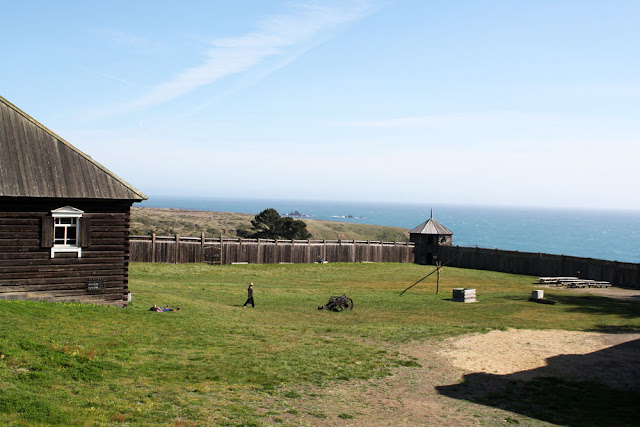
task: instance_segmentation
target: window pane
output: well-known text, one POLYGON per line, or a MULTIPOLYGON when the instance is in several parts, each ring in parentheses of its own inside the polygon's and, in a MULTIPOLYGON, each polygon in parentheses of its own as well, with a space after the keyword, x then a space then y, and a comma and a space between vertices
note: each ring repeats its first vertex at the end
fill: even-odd
POLYGON ((64 227, 55 227, 55 240, 62 239, 64 240, 64 227))
POLYGON ((67 244, 70 245, 76 245, 77 229, 75 226, 72 226, 67 228, 67 244))

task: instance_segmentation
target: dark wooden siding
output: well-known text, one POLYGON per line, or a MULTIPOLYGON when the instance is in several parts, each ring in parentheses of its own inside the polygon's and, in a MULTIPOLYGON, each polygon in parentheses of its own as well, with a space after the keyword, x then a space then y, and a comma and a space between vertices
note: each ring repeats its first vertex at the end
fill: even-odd
POLYGON ((122 304, 127 301, 128 285, 130 201, 104 201, 0 198, 0 299, 38 299, 122 304), (89 246, 82 248, 82 255, 79 259, 75 253, 56 253, 52 260, 49 248, 41 248, 42 231, 41 222, 53 210, 67 205, 83 210, 86 218, 91 218, 89 246), (104 278, 104 290, 91 292, 86 287, 91 278, 104 278))

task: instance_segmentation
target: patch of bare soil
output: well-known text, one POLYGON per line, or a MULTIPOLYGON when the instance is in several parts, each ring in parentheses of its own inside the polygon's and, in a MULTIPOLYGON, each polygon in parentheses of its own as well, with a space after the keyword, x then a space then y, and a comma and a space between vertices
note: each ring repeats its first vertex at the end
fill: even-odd
POLYGON ((640 334, 608 334, 589 332, 554 330, 531 331, 510 329, 506 331, 492 331, 486 334, 474 334, 446 341, 440 353, 450 361, 452 365, 469 372, 502 375, 510 375, 511 379, 526 380, 538 377, 552 377, 580 381, 594 381, 619 389, 635 389, 640 383, 640 367, 633 347, 621 345, 633 341, 640 340, 640 334))
POLYGON ((427 342, 407 345, 390 349, 406 356, 413 356, 421 366, 395 368, 392 376, 387 378, 364 381, 336 382, 321 388, 313 387, 297 391, 303 395, 296 399, 275 399, 265 403, 264 411, 283 411, 277 416, 269 421, 274 423, 279 419, 290 425, 355 426, 387 426, 476 425, 480 419, 501 422, 510 415, 505 411, 473 405, 441 395, 435 389, 436 385, 456 383, 460 381, 462 372, 448 363, 438 352, 438 346, 427 342))
POLYGON ((540 376, 599 381, 615 388, 637 388, 640 383, 640 368, 638 358, 638 346, 625 347, 626 343, 640 340, 640 334, 609 334, 563 331, 506 330, 464 336, 440 342, 416 342, 389 349, 416 360, 421 366, 395 368, 392 376, 382 379, 363 381, 339 382, 322 387, 297 390, 302 396, 290 399, 274 398, 263 403, 264 412, 279 413, 271 417, 270 422, 294 425, 359 426, 403 426, 446 425, 467 426, 518 423, 525 425, 553 425, 544 421, 536 420, 509 411, 446 396, 438 391, 437 387, 454 385, 460 382, 466 374, 483 373, 515 380, 524 380, 540 376))

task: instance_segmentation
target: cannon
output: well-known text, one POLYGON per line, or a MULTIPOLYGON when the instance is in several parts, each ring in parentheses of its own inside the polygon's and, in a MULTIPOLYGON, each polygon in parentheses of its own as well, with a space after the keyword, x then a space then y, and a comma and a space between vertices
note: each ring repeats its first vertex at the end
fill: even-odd
POLYGON ((331 296, 328 303, 322 306, 318 306, 318 310, 330 310, 335 311, 352 310, 354 305, 353 300, 345 295, 340 296, 331 296))

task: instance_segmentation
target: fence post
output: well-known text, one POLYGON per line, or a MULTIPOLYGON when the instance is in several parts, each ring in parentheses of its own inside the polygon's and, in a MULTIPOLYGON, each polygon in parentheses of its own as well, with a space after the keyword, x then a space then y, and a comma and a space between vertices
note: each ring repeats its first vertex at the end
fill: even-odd
POLYGON ((175 244, 174 259, 174 263, 177 264, 178 263, 180 248, 179 236, 177 233, 175 236, 175 244))
POLYGON ((325 261, 327 261, 326 248, 326 239, 323 239, 323 244, 322 259, 325 261))
POLYGON ((224 259, 223 261, 224 254, 223 241, 223 237, 221 233, 220 235, 220 264, 221 266, 224 265, 224 259))
POLYGON ((261 240, 259 237, 257 240, 257 258, 256 263, 258 264, 262 264, 261 252, 261 240))
POLYGON ((204 230, 201 234, 201 257, 200 262, 203 263, 204 263, 205 259, 205 235, 204 230))
POLYGON ((156 234, 154 233, 153 232, 151 238, 152 236, 151 244, 152 248, 151 249, 151 262, 154 263, 155 263, 156 255, 156 234))
POLYGON ((278 240, 276 237, 274 240, 273 263, 278 263, 280 258, 279 259, 278 244, 278 240))
POLYGON ((291 247, 290 262, 293 263, 294 261, 294 255, 295 241, 293 238, 291 241, 291 247))
POLYGON ((354 262, 355 264, 357 255, 356 244, 356 240, 354 239, 353 238, 352 256, 351 256, 353 264, 354 262))

